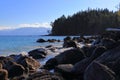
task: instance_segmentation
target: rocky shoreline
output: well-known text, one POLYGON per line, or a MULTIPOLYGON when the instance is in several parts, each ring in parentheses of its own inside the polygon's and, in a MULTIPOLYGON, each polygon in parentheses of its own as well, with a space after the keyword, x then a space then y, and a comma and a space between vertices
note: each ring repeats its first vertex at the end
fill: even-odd
MULTIPOLYGON (((18 55, 0 56, 0 80, 120 80, 120 32, 107 32, 107 33, 92 37, 86 38, 82 36, 80 37, 74 37, 72 38, 68 36, 69 37, 64 38, 63 43, 64 44, 59 47, 60 46, 49 45, 43 48, 36 49, 29 52, 28 53, 27 55, 20 54, 18 55), (42 66, 41 61, 42 59, 46 59, 48 55, 52 55, 51 59, 50 57, 42 66)), ((40 43, 47 42, 60 42, 60 40, 51 39, 47 40, 40 39, 36 41, 40 43)))

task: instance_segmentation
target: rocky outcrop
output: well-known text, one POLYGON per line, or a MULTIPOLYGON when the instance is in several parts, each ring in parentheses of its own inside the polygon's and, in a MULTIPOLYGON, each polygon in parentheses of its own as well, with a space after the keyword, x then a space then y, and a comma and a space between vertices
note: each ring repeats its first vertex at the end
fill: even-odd
POLYGON ((111 69, 104 65, 99 63, 100 62, 95 62, 95 61, 91 63, 86 70, 84 76, 84 80, 115 80, 115 74, 111 69))
POLYGON ((103 38, 103 40, 102 38, 99 44, 99 45, 104 46, 108 49, 111 49, 115 47, 115 45, 116 41, 112 39, 107 38, 103 38))
POLYGON ((81 60, 85 58, 84 52, 80 49, 79 48, 75 48, 75 49, 68 50, 61 53, 53 58, 48 60, 44 66, 49 69, 51 69, 55 67, 56 65, 61 64, 74 64, 81 60))
POLYGON ((40 63, 31 57, 28 57, 30 56, 19 54, 21 55, 11 55, 6 57, 2 57, 1 55, 0 60, 0 80, 8 80, 8 78, 11 80, 21 80, 25 79, 25 75, 27 75, 31 73, 33 73, 39 69, 40 67, 40 63))
POLYGON ((102 55, 95 60, 101 63, 106 65, 110 63, 110 62, 117 61, 115 60, 119 59, 120 55, 120 46, 117 47, 107 51, 102 55))
POLYGON ((55 57, 57 60, 59 64, 74 64, 81 60, 85 58, 84 52, 80 49, 79 48, 75 48, 75 49, 68 50, 63 52, 56 56, 55 57))
POLYGON ((6 69, 8 72, 9 76, 7 77, 12 78, 16 76, 20 76, 24 74, 25 70, 25 68, 21 65, 14 62, 10 62, 12 61, 9 62, 6 64, 7 68, 6 69))
POLYGON ((28 72, 33 72, 38 71, 36 70, 40 68, 40 63, 34 59, 30 57, 26 57, 28 56, 24 57, 25 58, 18 61, 20 62, 16 62, 22 65, 27 71, 28 72))

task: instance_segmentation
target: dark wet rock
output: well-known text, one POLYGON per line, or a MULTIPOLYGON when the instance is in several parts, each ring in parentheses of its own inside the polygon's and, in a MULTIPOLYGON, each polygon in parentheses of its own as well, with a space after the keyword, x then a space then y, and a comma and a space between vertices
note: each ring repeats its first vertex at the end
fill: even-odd
POLYGON ((53 45, 50 45, 46 46, 46 48, 50 48, 54 46, 53 45))
POLYGON ((77 43, 75 41, 71 40, 69 41, 64 41, 63 46, 65 48, 72 47, 77 48, 77 43))
POLYGON ((79 48, 73 48, 75 49, 71 49, 63 52, 56 56, 55 57, 58 62, 58 64, 74 64, 81 60, 85 58, 84 52, 79 48))
POLYGON ((50 70, 54 68, 56 68, 54 67, 58 65, 58 62, 56 58, 52 58, 50 59, 45 63, 44 68, 48 70, 50 70))
POLYGON ((12 78, 16 76, 20 76, 24 74, 25 70, 25 68, 21 65, 14 62, 9 62, 7 65, 7 69, 9 77, 12 78))
POLYGON ((77 45, 77 44, 74 39, 73 41, 72 38, 69 36, 65 37, 64 40, 63 47, 66 48, 71 47, 75 47, 76 49, 77 45))
POLYGON ((101 64, 98 62, 92 62, 88 67, 85 72, 84 76, 84 80, 115 80, 115 73, 110 69, 106 66, 102 64, 101 64))
POLYGON ((86 38, 85 37, 84 42, 86 44, 94 42, 91 40, 93 39, 86 38))
POLYGON ((56 50, 56 47, 52 47, 48 49, 51 50, 53 52, 57 51, 56 50))
POLYGON ((116 41, 112 39, 104 38, 100 40, 102 41, 99 43, 99 45, 104 46, 108 49, 111 49, 115 47, 115 45, 116 41))
POLYGON ((46 40, 45 40, 41 38, 36 41, 40 43, 46 42, 46 40))
POLYGON ((31 55, 34 59, 38 59, 45 58, 47 54, 47 53, 46 49, 40 48, 41 49, 36 49, 29 52, 28 53, 30 57, 31 55))
POLYGON ((45 68, 50 70, 51 69, 55 68, 55 66, 57 66, 59 64, 74 64, 81 60, 85 58, 85 56, 82 50, 78 48, 76 48, 74 49, 68 50, 61 53, 53 58, 48 60, 44 66, 45 68))
POLYGON ((118 60, 120 57, 120 46, 117 47, 112 49, 105 52, 99 57, 95 60, 99 62, 106 65, 111 62, 118 60))
POLYGON ((10 61, 14 61, 14 59, 10 57, 8 57, 0 56, 0 62, 3 66, 3 68, 6 68, 6 64, 10 61))
POLYGON ((110 68, 115 72, 117 76, 120 76, 120 58, 115 61, 110 63, 110 68))
POLYGON ((97 47, 95 46, 84 46, 80 49, 82 49, 87 57, 90 57, 95 49, 97 47))
POLYGON ((73 39, 71 40, 78 42, 78 43, 83 42, 85 42, 85 38, 81 37, 83 38, 79 37, 73 37, 73 39))
POLYGON ((57 42, 61 42, 61 40, 57 40, 57 42))
POLYGON ((92 45, 98 45, 99 44, 101 40, 99 36, 97 39, 92 42, 92 45))
POLYGON ((69 36, 68 36, 64 38, 64 42, 67 41, 69 41, 73 39, 69 36))
POLYGON ((64 80, 62 76, 60 74, 56 73, 52 73, 46 70, 42 70, 42 71, 37 72, 30 75, 29 74, 29 78, 26 79, 28 80, 64 80))
POLYGON ((106 50, 106 48, 101 46, 97 47, 96 47, 91 56, 82 60, 75 64, 71 71, 73 73, 77 75, 83 75, 84 73, 84 72, 91 62, 98 57, 103 54, 106 50))
POLYGON ((97 46, 94 50, 91 56, 89 57, 93 60, 100 56, 106 51, 107 51, 107 48, 103 46, 97 46))
POLYGON ((73 65, 71 64, 61 64, 55 67, 55 71, 62 72, 71 72, 71 70, 73 67, 73 65))
POLYGON ((57 72, 61 74, 62 74, 63 77, 67 80, 71 80, 75 77, 74 76, 71 72, 71 70, 73 67, 73 65, 71 64, 61 64, 55 67, 55 72, 57 72))
POLYGON ((14 60, 12 61, 17 63, 24 59, 26 56, 27 58, 27 55, 21 54, 15 54, 17 55, 13 54, 12 55, 8 56, 14 60))
POLYGON ((56 39, 48 39, 47 42, 53 43, 57 41, 56 39))
POLYGON ((86 58, 76 63, 73 67, 71 71, 73 73, 76 75, 83 75, 85 70, 92 61, 90 58, 86 58))
POLYGON ((117 60, 110 63, 109 63, 108 67, 109 65, 111 69, 115 72, 117 77, 116 76, 117 79, 115 80, 120 80, 120 58, 118 59, 117 60))
POLYGON ((114 40, 117 41, 120 39, 120 32, 118 31, 112 31, 114 32, 111 31, 109 32, 104 33, 100 36, 103 38, 109 38, 114 40))

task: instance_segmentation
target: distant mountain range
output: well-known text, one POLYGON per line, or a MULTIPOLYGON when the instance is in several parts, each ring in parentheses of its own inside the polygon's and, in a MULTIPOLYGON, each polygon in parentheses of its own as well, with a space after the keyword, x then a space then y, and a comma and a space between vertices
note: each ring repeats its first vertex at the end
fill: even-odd
POLYGON ((12 29, 6 30, 0 30, 0 35, 47 35, 49 33, 47 32, 51 30, 51 28, 46 28, 42 27, 38 28, 29 27, 25 27, 25 28, 12 29))

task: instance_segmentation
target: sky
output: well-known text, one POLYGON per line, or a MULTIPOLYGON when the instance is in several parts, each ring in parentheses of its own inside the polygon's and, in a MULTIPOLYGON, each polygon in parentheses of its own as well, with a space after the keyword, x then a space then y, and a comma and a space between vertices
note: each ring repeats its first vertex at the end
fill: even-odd
POLYGON ((50 24, 52 22, 54 22, 54 20, 60 17, 64 14, 66 16, 71 15, 78 12, 82 10, 87 10, 89 8, 93 9, 100 8, 108 8, 110 10, 115 11, 117 10, 116 6, 120 3, 120 0, 0 0, 0 30, 8 29, 12 29, 24 27, 51 27, 50 24))

